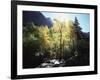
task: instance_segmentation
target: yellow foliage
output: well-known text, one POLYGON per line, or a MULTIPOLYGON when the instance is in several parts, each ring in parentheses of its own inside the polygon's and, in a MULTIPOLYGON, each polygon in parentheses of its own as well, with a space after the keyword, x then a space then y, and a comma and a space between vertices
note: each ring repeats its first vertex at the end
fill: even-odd
POLYGON ((62 22, 59 20, 55 19, 55 20, 52 27, 50 28, 47 27, 49 26, 41 26, 37 27, 39 37, 38 38, 39 42, 40 40, 40 45, 42 48, 43 49, 52 51, 50 52, 52 53, 54 49, 57 50, 58 49, 59 50, 62 46, 62 49, 68 48, 69 45, 70 47, 69 43, 71 43, 71 40, 75 40, 76 36, 75 32, 75 28, 72 21, 71 20, 67 20, 63 22, 62 22), (51 29, 51 34, 50 32, 51 29))
POLYGON ((51 46, 51 41, 50 43, 51 39, 49 35, 49 30, 47 26, 44 27, 42 26, 38 28, 39 37, 41 42, 41 46, 46 49, 50 48, 51 46))

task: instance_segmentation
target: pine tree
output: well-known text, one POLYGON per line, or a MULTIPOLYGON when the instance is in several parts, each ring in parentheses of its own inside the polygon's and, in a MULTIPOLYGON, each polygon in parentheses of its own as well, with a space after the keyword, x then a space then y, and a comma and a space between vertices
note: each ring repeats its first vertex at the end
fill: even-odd
POLYGON ((76 42, 77 45, 76 46, 76 51, 79 52, 79 42, 81 41, 82 37, 82 33, 79 21, 78 21, 77 17, 75 17, 74 26, 76 30, 76 37, 77 35, 76 42))
POLYGON ((76 29, 77 40, 78 39, 79 41, 82 37, 82 34, 80 24, 76 16, 75 18, 74 25, 76 29))

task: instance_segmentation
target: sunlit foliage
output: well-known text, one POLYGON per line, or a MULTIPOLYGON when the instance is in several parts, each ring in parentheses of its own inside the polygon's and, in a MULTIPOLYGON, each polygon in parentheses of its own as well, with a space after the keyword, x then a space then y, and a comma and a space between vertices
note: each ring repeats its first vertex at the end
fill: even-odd
POLYGON ((76 49, 77 51, 76 47, 78 42, 78 34, 80 33, 80 29, 78 28, 79 24, 77 18, 75 18, 75 22, 74 22, 70 20, 66 20, 62 22, 58 19, 54 19, 53 24, 54 25, 50 27, 46 26, 37 26, 33 24, 35 23, 32 23, 28 25, 23 27, 23 39, 24 47, 27 46, 25 47, 30 47, 30 45, 32 49, 35 53, 39 51, 43 53, 44 55, 48 55, 49 58, 66 58, 72 56, 74 53, 76 49))

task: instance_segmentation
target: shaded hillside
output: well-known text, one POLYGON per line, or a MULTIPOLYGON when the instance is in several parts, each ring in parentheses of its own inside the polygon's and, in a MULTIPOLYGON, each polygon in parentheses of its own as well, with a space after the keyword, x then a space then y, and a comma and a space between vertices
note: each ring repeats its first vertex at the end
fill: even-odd
POLYGON ((23 11, 23 25, 25 26, 29 23, 35 22, 33 23, 38 26, 42 25, 45 26, 46 25, 50 27, 51 25, 52 27, 52 22, 50 18, 46 18, 41 12, 37 11, 23 11))

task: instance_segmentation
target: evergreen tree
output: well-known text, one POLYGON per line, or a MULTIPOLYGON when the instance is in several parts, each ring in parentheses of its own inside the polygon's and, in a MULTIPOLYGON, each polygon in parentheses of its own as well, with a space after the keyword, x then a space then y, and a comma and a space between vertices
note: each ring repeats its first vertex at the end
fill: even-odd
POLYGON ((76 29, 77 40, 78 39, 79 41, 82 37, 82 34, 80 24, 76 16, 75 18, 74 25, 76 29))

